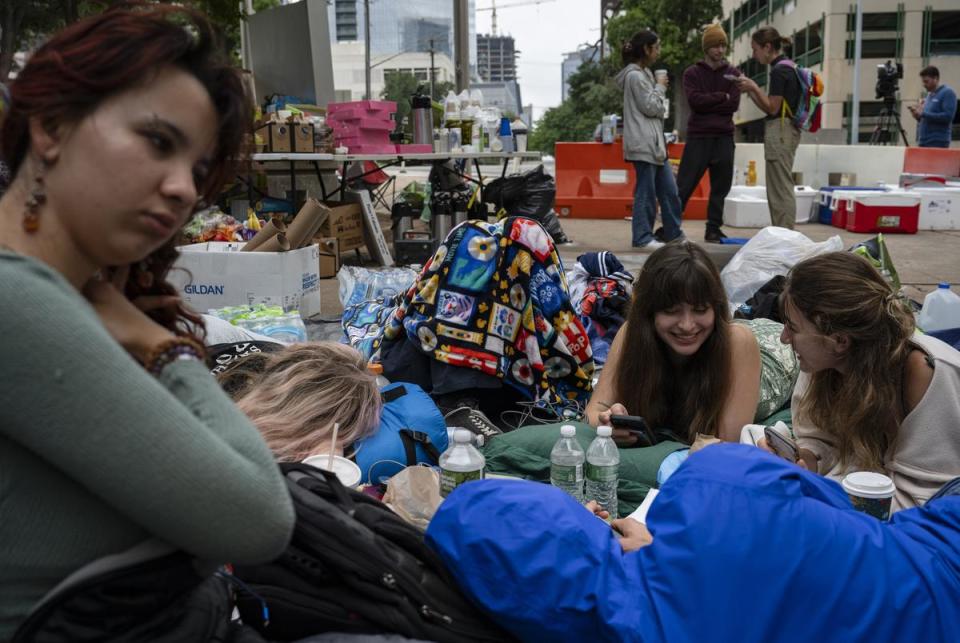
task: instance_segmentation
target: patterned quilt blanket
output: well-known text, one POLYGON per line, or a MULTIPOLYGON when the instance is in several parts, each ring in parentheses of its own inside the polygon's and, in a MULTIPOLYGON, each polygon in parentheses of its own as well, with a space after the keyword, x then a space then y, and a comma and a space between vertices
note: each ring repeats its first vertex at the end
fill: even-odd
POLYGON ((496 223, 469 221, 453 229, 424 268, 409 291, 396 299, 355 305, 345 310, 342 323, 348 342, 369 357, 376 355, 382 343, 406 335, 422 352, 443 363, 476 370, 499 378, 532 400, 576 410, 584 408, 589 397, 594 364, 588 335, 572 306, 562 265, 549 235, 535 220, 510 216, 496 223))

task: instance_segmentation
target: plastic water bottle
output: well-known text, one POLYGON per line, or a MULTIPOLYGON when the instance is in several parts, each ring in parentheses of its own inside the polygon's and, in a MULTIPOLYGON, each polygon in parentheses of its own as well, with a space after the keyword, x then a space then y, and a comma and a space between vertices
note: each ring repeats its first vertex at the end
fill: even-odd
POLYGON ((550 455, 551 466, 550 475, 551 484, 573 496, 579 502, 583 502, 584 469, 585 455, 584 451, 576 439, 576 427, 572 425, 562 425, 561 430, 561 436, 555 444, 550 455))
POLYGON ((618 449, 611 437, 613 429, 609 426, 598 426, 597 431, 597 436, 589 446, 586 456, 585 487, 585 500, 596 500, 601 507, 609 512, 611 519, 616 518, 618 505, 617 492, 619 463, 620 459, 618 449))
POLYGON ((918 320, 919 327, 926 332, 930 332, 960 328, 960 296, 950 289, 950 283, 940 282, 937 289, 925 295, 924 302, 918 320))
POLYGON ((454 433, 454 439, 448 448, 439 458, 440 471, 440 492, 443 497, 447 497, 455 488, 466 482, 482 479, 485 465, 485 457, 471 444, 473 435, 468 429, 457 429, 454 433))

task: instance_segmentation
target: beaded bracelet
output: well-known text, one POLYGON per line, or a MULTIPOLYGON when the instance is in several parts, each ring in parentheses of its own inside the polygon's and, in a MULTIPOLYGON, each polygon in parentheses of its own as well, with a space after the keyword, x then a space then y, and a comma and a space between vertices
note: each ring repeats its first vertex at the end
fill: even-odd
POLYGON ((186 337, 174 337, 159 344, 149 352, 143 362, 145 369, 154 376, 159 375, 166 366, 180 359, 189 359, 204 360, 204 351, 202 346, 194 340, 186 337))

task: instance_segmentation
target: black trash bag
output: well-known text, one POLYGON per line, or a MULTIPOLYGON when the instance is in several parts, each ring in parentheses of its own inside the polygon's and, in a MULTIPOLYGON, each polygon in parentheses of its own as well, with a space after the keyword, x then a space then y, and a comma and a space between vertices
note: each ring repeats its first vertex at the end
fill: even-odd
POLYGON ((565 235, 558 218, 556 211, 551 208, 549 212, 543 217, 541 224, 551 236, 555 244, 569 243, 570 239, 565 235))
POLYGON ((505 210, 507 216, 521 216, 533 219, 543 224, 543 219, 552 209, 555 201, 556 185, 553 177, 545 173, 542 164, 536 168, 521 174, 515 174, 496 179, 484 188, 483 195, 484 202, 493 204, 495 211, 505 210))

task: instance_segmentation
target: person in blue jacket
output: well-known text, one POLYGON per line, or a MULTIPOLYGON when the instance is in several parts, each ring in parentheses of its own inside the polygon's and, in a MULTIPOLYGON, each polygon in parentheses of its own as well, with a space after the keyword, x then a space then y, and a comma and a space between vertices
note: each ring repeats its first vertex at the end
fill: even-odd
POLYGON ((907 108, 918 122, 917 145, 921 147, 933 147, 946 148, 950 147, 952 126, 957 110, 957 97, 955 91, 948 86, 939 84, 940 76, 938 68, 932 65, 924 68, 920 73, 922 84, 927 93, 927 97, 917 106, 912 105, 907 108))
POLYGON ((431 522, 426 537, 468 595, 513 634, 525 641, 725 641, 748 642, 873 641, 956 641, 960 626, 960 478, 922 507, 900 511, 886 524, 854 509, 839 484, 747 445, 721 444, 694 453, 663 486, 646 515, 651 539, 629 542, 563 492, 550 486, 524 481, 488 480, 463 484, 445 500, 431 522))

